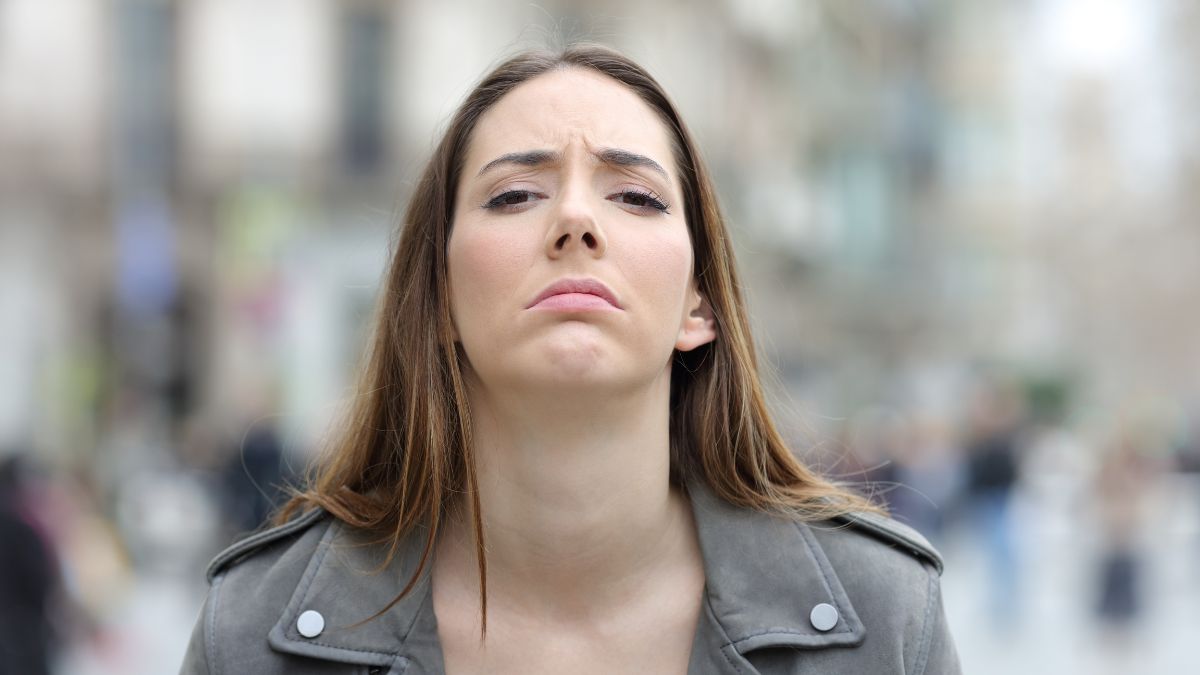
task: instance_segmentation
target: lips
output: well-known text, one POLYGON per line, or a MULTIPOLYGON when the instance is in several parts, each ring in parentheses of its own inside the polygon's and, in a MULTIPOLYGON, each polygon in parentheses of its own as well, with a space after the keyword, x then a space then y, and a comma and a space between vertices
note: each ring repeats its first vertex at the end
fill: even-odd
MULTIPOLYGON (((591 296, 601 299, 613 308, 622 309, 615 295, 607 286, 595 279, 562 279, 552 284, 539 293, 525 308, 529 309, 544 303, 548 305, 556 304, 555 297, 560 296, 591 296)), ((587 298, 578 298, 583 301, 587 298)))

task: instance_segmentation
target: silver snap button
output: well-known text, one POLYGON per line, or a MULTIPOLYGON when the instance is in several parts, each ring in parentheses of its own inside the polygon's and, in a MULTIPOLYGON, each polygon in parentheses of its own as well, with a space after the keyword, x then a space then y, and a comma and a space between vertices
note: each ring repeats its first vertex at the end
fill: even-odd
POLYGON ((830 604, 826 603, 821 603, 814 606, 810 613, 810 621, 815 629, 823 632, 828 631, 835 627, 839 619, 839 614, 836 608, 830 604))
POLYGON ((296 624, 298 632, 303 636, 307 638, 314 638, 321 634, 325 626, 325 621, 323 617, 319 612, 312 610, 307 610, 299 616, 296 624))

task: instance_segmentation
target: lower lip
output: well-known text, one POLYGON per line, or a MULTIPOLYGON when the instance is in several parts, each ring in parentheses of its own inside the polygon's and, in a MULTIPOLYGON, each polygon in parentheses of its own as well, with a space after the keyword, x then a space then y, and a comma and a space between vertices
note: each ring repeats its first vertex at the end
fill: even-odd
POLYGON ((541 309, 561 311, 582 311, 611 310, 616 309, 613 305, 603 298, 595 295, 580 293, 564 293, 550 296, 533 305, 530 309, 541 309))

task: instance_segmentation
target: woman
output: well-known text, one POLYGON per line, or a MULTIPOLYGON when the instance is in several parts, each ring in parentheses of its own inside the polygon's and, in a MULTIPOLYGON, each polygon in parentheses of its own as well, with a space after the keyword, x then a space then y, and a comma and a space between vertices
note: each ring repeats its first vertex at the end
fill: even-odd
POLYGON ((938 592, 939 557, 920 536, 873 513, 868 503, 809 472, 784 446, 765 407, 730 244, 708 175, 686 128, 658 84, 639 66, 605 47, 577 46, 558 54, 524 53, 498 66, 467 96, 416 187, 382 293, 372 348, 344 438, 323 463, 309 489, 289 502, 278 525, 221 553, 209 568, 212 587, 183 667, 184 672, 325 673, 945 673, 958 671, 938 592))

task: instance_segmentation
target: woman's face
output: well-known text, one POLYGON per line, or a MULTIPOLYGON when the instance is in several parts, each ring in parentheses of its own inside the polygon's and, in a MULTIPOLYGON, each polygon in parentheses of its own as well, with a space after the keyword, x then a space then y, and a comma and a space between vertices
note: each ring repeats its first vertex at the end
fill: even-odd
POLYGON ((653 110, 619 82, 596 72, 573 68, 545 73, 512 89, 480 118, 471 139, 459 183, 448 253, 452 320, 457 336, 480 383, 487 389, 598 387, 628 388, 668 375, 672 349, 689 350, 714 339, 713 323, 694 286, 692 249, 683 211, 681 185, 672 156, 668 132, 653 110))

